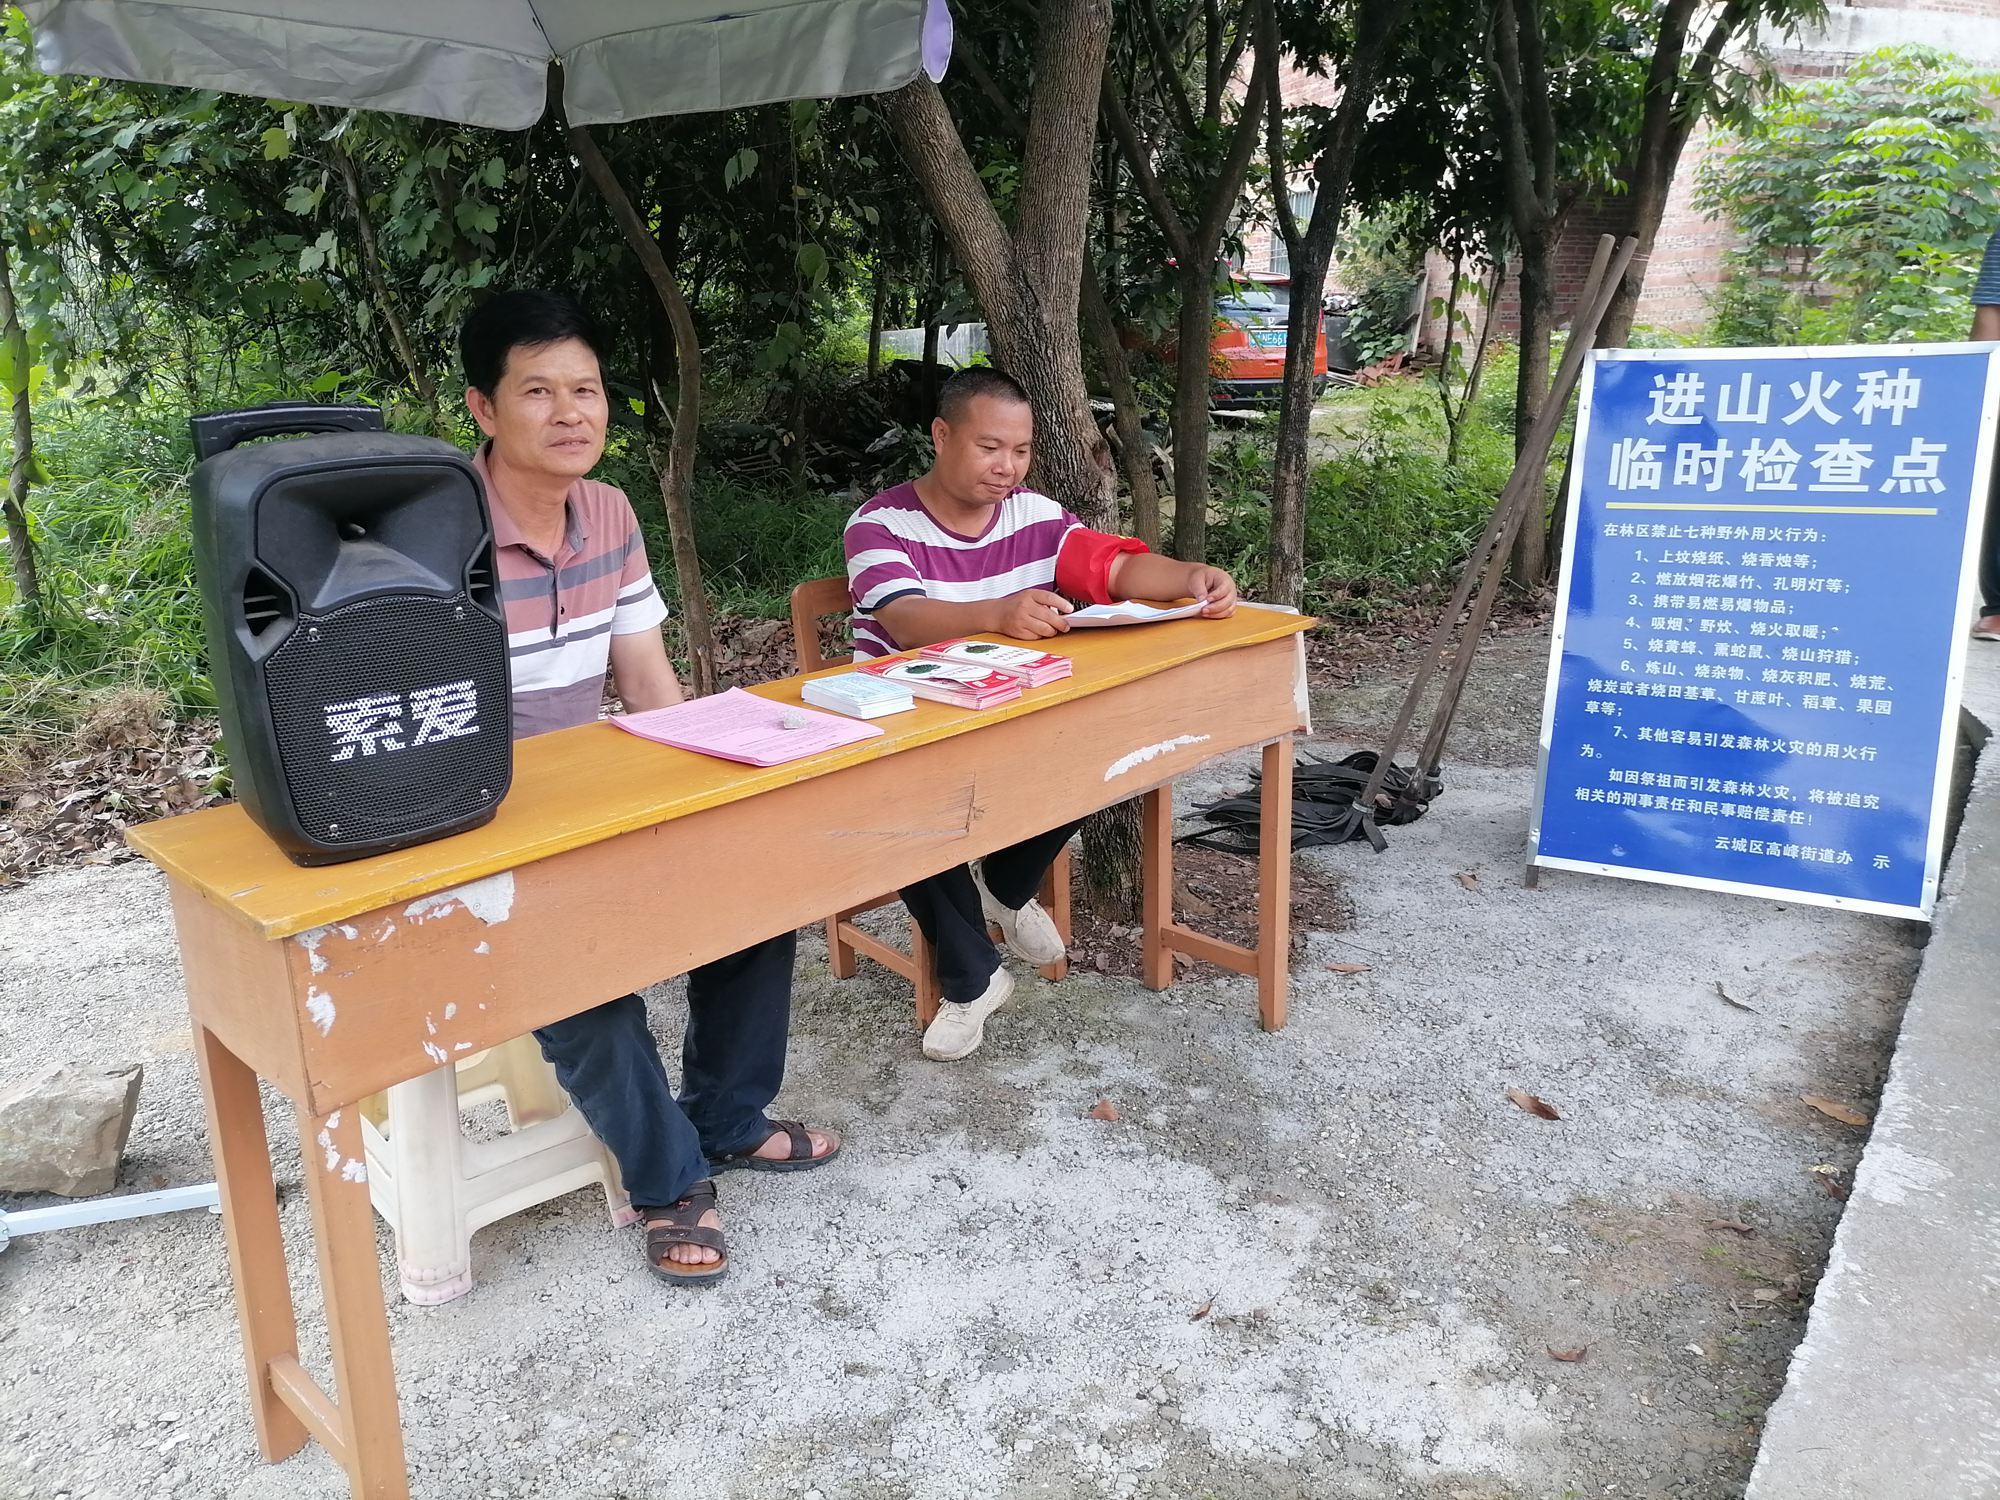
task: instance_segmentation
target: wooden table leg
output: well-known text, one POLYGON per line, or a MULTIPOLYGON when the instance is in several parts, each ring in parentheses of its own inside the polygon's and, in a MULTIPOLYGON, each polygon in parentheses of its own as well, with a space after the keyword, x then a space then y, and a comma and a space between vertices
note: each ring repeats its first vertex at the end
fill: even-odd
POLYGON ((308 1436, 306 1427, 280 1399, 270 1379, 274 1359, 296 1360, 297 1336, 257 1076, 204 1026, 194 1025, 195 1052, 219 1193, 223 1228, 248 1373, 253 1419, 260 1453, 267 1462, 277 1462, 302 1448, 308 1436))
POLYGON ((1260 787, 1259 870, 1259 925, 1257 949, 1257 975, 1261 1026, 1269 1032, 1286 1025, 1290 929, 1290 882, 1292 855, 1293 754, 1290 735, 1264 746, 1260 787))
POLYGON ((367 1185, 358 1107, 350 1107, 316 1118, 301 1105, 299 1115, 304 1168, 310 1194, 322 1293, 327 1313, 342 1453, 354 1500, 408 1500, 408 1482, 372 1210, 367 1185))
POLYGON ((1173 977, 1173 959, 1166 932, 1173 919, 1172 789, 1170 784, 1148 792, 1142 797, 1141 828, 1142 928, 1141 979, 1148 988, 1157 991, 1167 989, 1173 977))

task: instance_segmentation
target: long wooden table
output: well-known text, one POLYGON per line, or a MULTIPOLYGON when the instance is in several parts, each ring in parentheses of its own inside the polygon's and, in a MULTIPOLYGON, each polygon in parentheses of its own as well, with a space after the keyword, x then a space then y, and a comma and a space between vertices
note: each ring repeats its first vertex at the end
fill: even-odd
MULTIPOLYGON (((1285 1024, 1292 734, 1307 722, 1300 634, 1312 622, 1294 614, 1245 608, 1229 619, 1068 634, 1074 676, 982 714, 926 703, 883 722, 884 736, 813 760, 757 770, 666 748, 598 723, 518 744, 512 790, 492 823, 476 831, 365 861, 312 869, 292 865, 238 807, 205 810, 133 830, 130 841, 168 875, 260 1449, 273 1462, 316 1438, 347 1470, 355 1497, 406 1497, 408 1484, 357 1102, 390 1085, 1143 792, 1144 982, 1165 989, 1176 950, 1257 978, 1261 1024, 1285 1024), (1218 754, 1264 746, 1258 944, 1248 949, 1195 933, 1172 920, 1171 780, 1218 754), (338 1402, 301 1366, 258 1078, 284 1092, 297 1110, 338 1402)), ((773 700, 800 702, 797 677, 757 688, 773 700)))

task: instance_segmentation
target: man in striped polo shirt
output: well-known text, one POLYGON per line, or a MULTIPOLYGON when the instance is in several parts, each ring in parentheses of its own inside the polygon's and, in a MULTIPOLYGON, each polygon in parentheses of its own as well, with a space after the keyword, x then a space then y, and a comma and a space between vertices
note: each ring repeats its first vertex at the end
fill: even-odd
MULTIPOLYGON (((854 512, 844 532, 856 658, 879 657, 964 635, 997 634, 1035 642, 1066 632, 1073 599, 1096 605, 1122 599, 1200 599, 1207 617, 1226 617, 1236 606, 1236 585, 1224 570, 1151 555, 1139 540, 1092 531, 1054 499, 1022 486, 1032 459, 1033 421, 1026 395, 1016 382, 995 368, 974 366, 945 381, 932 431, 936 460, 927 474, 877 495, 854 512)), ((1036 967, 1058 961, 1065 949, 1053 921, 1034 898, 1056 855, 1078 825, 1071 824, 987 856, 977 870, 961 865, 903 890, 901 897, 934 950, 943 1005, 922 1039, 926 1057, 955 1061, 978 1050, 987 1018, 1009 1000, 1015 986, 987 932, 988 920, 999 926, 1010 951, 1036 967)))
MULTIPOLYGON (((607 343, 593 319, 571 298, 546 292, 512 291, 494 297, 469 316, 459 336, 468 407, 487 439, 473 461, 486 485, 508 632, 514 737, 592 723, 599 717, 607 667, 625 707, 638 712, 677 703, 683 696, 659 630, 667 610, 654 585, 632 508, 621 490, 586 478, 604 450, 608 411, 602 368, 607 343)), ((626 995, 536 1031, 542 1051, 596 1133, 612 1153, 646 1229, 648 1263, 661 1278, 686 1283, 714 1282, 728 1269, 711 1174, 733 1168, 794 1172, 822 1165, 841 1148, 837 1134, 764 1115, 783 1078, 795 936, 788 933, 689 972, 681 1093, 672 1092, 640 995, 626 995)), ((635 892, 632 920, 646 924, 663 919, 635 892)))

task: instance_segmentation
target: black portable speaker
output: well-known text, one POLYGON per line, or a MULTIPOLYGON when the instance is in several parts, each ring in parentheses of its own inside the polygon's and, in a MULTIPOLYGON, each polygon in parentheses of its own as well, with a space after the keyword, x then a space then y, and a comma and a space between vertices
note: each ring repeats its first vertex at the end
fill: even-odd
POLYGON ((192 480, 193 539, 211 666, 239 802, 294 862, 314 866, 365 857, 467 830, 492 818, 511 777, 511 726, 505 624, 496 578, 492 532, 482 487, 468 457, 442 440, 384 433, 374 408, 286 404, 194 418, 198 464, 192 480))

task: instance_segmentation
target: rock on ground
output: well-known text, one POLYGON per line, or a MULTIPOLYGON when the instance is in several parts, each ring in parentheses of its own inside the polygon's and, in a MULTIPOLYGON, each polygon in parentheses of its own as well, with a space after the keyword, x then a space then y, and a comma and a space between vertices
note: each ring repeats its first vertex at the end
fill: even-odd
POLYGON ((76 1198, 109 1192, 114 1184, 139 1098, 143 1070, 135 1063, 110 1068, 52 1064, 0 1091, 0 1192, 28 1193, 47 1192, 76 1198))

